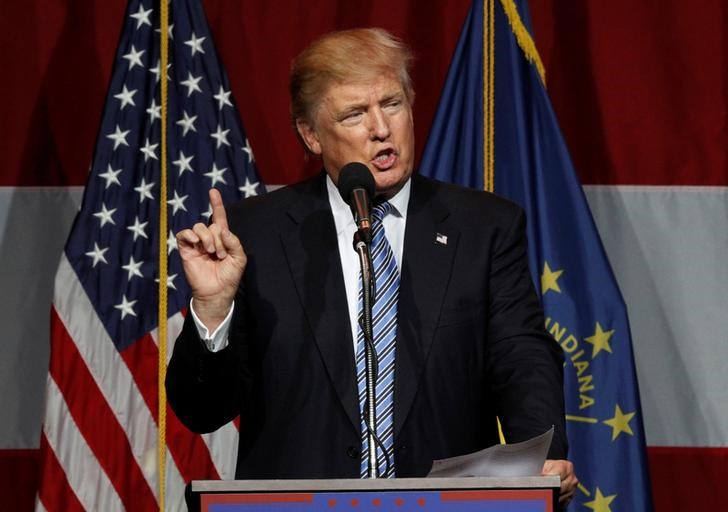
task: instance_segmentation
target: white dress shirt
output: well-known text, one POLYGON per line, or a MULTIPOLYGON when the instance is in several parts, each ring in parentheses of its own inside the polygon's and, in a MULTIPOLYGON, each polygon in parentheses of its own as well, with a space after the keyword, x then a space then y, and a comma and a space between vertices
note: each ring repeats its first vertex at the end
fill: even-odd
MULTIPOLYGON (((350 207, 342 198, 331 178, 327 175, 326 182, 329 202, 334 220, 346 293, 351 330, 355 354, 358 331, 358 298, 360 275, 359 259, 353 247, 353 239, 356 227, 350 207)), ((389 201, 393 207, 392 212, 383 219, 385 235, 392 249, 398 269, 401 275, 407 208, 410 196, 411 182, 409 179, 402 188, 389 201)), ((216 352, 226 347, 228 343, 228 336, 234 304, 221 324, 211 333, 199 319, 190 301, 190 310, 200 337, 210 351, 216 352)))
MULTIPOLYGON (((342 198, 332 180, 327 176, 326 180, 329 199, 337 233, 337 237, 347 299, 350 322, 355 349, 359 329, 358 322, 358 297, 360 282, 360 264, 358 256, 353 247, 353 239, 356 227, 350 207, 342 198)), ((385 231, 385 235, 392 249, 400 275, 402 267, 402 260, 407 208, 410 194, 410 180, 408 180, 399 192, 393 197, 389 201, 393 208, 391 214, 387 215, 382 221, 385 231)))

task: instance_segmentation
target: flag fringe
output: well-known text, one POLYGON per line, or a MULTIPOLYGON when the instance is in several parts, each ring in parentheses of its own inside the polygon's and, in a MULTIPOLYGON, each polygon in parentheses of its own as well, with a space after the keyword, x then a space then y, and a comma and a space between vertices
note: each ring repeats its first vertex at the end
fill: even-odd
POLYGON ((514 0, 500 0, 502 6, 512 30, 516 38, 517 43, 523 52, 527 60, 536 67, 539 76, 545 88, 546 84, 545 69, 533 39, 531 35, 525 26, 519 14, 514 0))

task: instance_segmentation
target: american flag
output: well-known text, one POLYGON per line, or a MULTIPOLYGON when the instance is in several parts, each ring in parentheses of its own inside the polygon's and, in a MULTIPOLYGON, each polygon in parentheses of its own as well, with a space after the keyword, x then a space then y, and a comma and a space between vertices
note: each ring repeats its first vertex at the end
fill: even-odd
MULTIPOLYGON (((169 354, 190 298, 173 232, 209 219, 208 188, 218 188, 227 203, 265 191, 258 179, 251 148, 233 103, 226 74, 220 64, 199 0, 170 1, 169 42, 169 67, 160 70, 159 3, 152 0, 131 0, 128 6, 82 206, 76 218, 57 271, 51 318, 51 353, 41 445, 42 465, 37 510, 158 510, 159 501, 157 449, 158 373, 157 304, 158 272, 161 123, 160 80, 168 79, 168 233, 160 235, 167 238, 169 354)), ((182 509, 184 484, 194 478, 233 479, 238 429, 231 423, 212 435, 194 435, 185 429, 167 406, 165 503, 168 510, 182 509)))

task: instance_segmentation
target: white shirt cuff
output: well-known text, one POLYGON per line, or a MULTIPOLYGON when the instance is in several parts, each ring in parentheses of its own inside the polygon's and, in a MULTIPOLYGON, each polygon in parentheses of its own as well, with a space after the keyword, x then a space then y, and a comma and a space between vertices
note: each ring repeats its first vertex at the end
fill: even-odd
POLYGON ((200 338, 204 343, 209 351, 216 352, 225 348, 228 344, 229 329, 234 308, 234 302, 231 306, 227 315, 220 325, 211 333, 205 325, 199 319, 195 312, 192 303, 190 299, 190 311, 200 338))

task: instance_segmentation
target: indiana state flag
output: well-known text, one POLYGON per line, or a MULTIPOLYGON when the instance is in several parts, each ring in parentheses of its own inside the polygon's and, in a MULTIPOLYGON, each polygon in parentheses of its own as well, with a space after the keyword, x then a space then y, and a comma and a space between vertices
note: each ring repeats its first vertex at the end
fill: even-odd
POLYGON ((435 178, 491 191, 521 204, 528 216, 529 262, 546 312, 546 327, 566 353, 565 380, 567 426, 571 458, 581 483, 569 510, 622 511, 650 511, 652 506, 640 403, 626 309, 610 267, 548 99, 542 65, 530 33, 530 18, 525 0, 476 0, 466 21, 451 66, 423 158, 421 173, 435 178))

